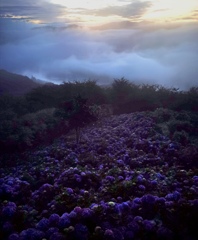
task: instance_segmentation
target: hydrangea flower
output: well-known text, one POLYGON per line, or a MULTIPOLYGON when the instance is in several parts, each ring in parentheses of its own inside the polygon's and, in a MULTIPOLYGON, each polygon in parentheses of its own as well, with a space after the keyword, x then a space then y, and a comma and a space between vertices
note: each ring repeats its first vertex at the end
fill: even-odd
POLYGON ((57 214, 52 214, 49 218, 49 224, 52 226, 57 226, 58 222, 59 224, 60 216, 57 214))
POLYGON ((138 187, 141 191, 145 191, 146 187, 143 185, 139 185, 138 187))
POLYGON ((68 194, 73 194, 73 189, 71 188, 67 188, 66 190, 68 194))
POLYGON ((150 206, 154 205, 156 200, 156 196, 155 198, 154 196, 150 194, 147 194, 145 195, 141 198, 142 202, 143 205, 150 206))
POLYGON ((20 236, 20 240, 42 240, 44 238, 45 234, 41 231, 33 228, 29 228, 29 229, 22 231, 19 236, 20 236))
POLYGON ((17 208, 16 204, 13 202, 9 202, 3 207, 2 212, 3 217, 8 218, 12 218, 16 212, 17 208))
POLYGON ((58 224, 59 228, 62 229, 66 228, 70 226, 70 221, 69 217, 68 217, 64 216, 66 217, 61 217, 58 224))
POLYGON ((18 234, 16 233, 11 234, 8 238, 8 240, 19 240, 20 239, 18 234))
POLYGON ((89 233, 88 229, 85 225, 78 223, 80 224, 76 224, 75 227, 75 239, 78 240, 87 240, 88 238, 88 233, 89 233))
POLYGON ((50 236, 49 240, 65 240, 65 239, 64 235, 59 232, 55 232, 50 236))
POLYGON ((143 225, 145 230, 149 231, 153 231, 155 226, 156 226, 156 223, 153 221, 149 220, 145 219, 147 220, 143 220, 143 225))
POLYGON ((106 229, 104 235, 104 236, 109 237, 114 237, 114 234, 112 230, 110 229, 106 229))
POLYGON ((42 219, 36 224, 36 228, 40 230, 45 231, 48 229, 50 224, 48 219, 44 218, 42 219))
POLYGON ((54 234, 54 233, 59 232, 59 229, 55 227, 53 227, 49 228, 46 232, 46 237, 48 238, 54 234))

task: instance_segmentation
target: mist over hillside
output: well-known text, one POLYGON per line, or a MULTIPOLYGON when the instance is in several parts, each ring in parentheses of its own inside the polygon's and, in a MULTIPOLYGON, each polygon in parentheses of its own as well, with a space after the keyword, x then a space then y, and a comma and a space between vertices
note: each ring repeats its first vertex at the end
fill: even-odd
POLYGON ((0 72, 0 95, 7 94, 13 95, 14 96, 18 96, 23 95, 34 89, 43 85, 44 84, 46 84, 46 82, 44 82, 32 77, 31 79, 28 77, 6 71, 1 69, 0 72))

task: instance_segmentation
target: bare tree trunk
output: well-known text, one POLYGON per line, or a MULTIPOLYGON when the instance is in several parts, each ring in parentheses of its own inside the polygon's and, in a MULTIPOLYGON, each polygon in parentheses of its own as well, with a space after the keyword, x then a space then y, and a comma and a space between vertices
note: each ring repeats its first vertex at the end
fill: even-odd
POLYGON ((76 133, 76 143, 78 144, 80 140, 80 129, 81 131, 80 127, 76 127, 75 129, 76 133))

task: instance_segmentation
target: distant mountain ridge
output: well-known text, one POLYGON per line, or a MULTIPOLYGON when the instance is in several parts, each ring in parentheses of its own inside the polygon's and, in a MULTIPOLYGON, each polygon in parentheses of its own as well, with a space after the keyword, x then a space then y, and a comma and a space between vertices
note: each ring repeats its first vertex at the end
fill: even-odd
POLYGON ((33 89, 43 85, 42 82, 35 81, 31 79, 26 76, 18 75, 20 74, 11 73, 5 70, 0 69, 0 95, 6 94, 10 94, 16 96, 24 95, 25 94, 33 89))

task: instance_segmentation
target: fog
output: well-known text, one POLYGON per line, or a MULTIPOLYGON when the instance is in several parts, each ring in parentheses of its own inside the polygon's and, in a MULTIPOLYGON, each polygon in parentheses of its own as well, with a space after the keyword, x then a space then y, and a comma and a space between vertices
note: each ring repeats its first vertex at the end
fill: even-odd
POLYGON ((93 29, 82 28, 70 23, 54 24, 43 24, 37 25, 27 22, 8 19, 0 19, 1 34, 0 47, 0 68, 13 72, 25 75, 32 76, 45 80, 58 83, 65 81, 93 79, 102 84, 109 83, 115 78, 119 78, 124 77, 129 80, 138 83, 144 83, 159 84, 168 87, 177 87, 181 89, 188 89, 189 87, 198 85, 198 70, 197 66, 198 60, 198 29, 196 24, 173 24, 168 27, 164 25, 155 25, 148 23, 135 24, 135 25, 126 24, 126 27, 122 24, 116 29, 110 25, 93 29))

